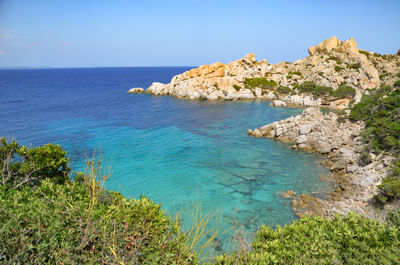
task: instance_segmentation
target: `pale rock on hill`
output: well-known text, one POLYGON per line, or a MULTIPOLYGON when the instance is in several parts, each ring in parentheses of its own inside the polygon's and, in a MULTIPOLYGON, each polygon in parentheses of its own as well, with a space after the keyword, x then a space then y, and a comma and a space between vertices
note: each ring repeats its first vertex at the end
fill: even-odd
POLYGON ((327 105, 338 108, 345 108, 353 97, 335 97, 328 95, 314 97, 310 94, 301 92, 297 87, 308 80, 316 85, 330 87, 335 91, 341 85, 351 86, 355 89, 354 102, 358 102, 367 89, 377 88, 383 83, 392 85, 400 69, 400 55, 382 55, 357 49, 357 44, 353 38, 342 42, 335 37, 331 37, 319 44, 308 49, 309 56, 294 62, 281 62, 277 64, 269 64, 267 60, 257 61, 253 54, 248 54, 243 58, 226 64, 216 63, 195 68, 173 77, 169 84, 153 83, 145 92, 157 95, 172 95, 179 98, 216 100, 242 100, 263 99, 270 100, 279 99, 289 104, 296 105, 314 106, 327 105), (260 78, 270 81, 274 81, 277 85, 267 85, 256 87, 252 87, 247 84, 246 79, 260 78))

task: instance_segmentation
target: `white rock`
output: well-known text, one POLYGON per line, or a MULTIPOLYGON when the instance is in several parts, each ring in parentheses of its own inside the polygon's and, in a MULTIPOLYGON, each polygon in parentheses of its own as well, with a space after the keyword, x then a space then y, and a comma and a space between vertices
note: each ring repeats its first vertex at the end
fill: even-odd
POLYGON ((311 132, 313 126, 311 124, 308 124, 300 126, 298 131, 300 135, 305 135, 311 132))
POLYGON ((144 89, 139 87, 134 87, 136 88, 132 88, 127 92, 130 93, 143 93, 144 91, 144 89))
POLYGON ((303 143, 307 142, 307 136, 305 135, 300 135, 295 139, 295 143, 298 144, 305 144, 303 143))
POLYGON ((270 104, 277 107, 282 107, 286 106, 286 103, 280 100, 275 100, 270 104))

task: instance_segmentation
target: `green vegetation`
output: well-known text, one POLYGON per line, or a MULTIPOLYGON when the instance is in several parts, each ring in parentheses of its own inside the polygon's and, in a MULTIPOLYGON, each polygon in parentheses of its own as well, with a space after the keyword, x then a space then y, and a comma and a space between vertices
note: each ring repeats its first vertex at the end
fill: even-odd
POLYGON ((396 157, 392 171, 379 187, 381 190, 381 194, 375 197, 378 201, 385 202, 396 198, 400 198, 400 91, 384 85, 379 89, 370 91, 370 95, 363 95, 361 101, 353 107, 350 113, 349 118, 356 121, 361 120, 365 121, 366 127, 362 134, 364 139, 376 153, 384 152, 388 152, 396 157))
POLYGON ((340 98, 352 98, 355 96, 356 92, 356 91, 353 87, 349 86, 344 83, 345 84, 340 85, 337 90, 331 90, 330 93, 332 96, 340 98))
MULTIPOLYGON (((165 215, 160 206, 145 197, 137 199, 128 199, 119 193, 106 190, 104 186, 109 170, 103 165, 101 156, 94 155, 85 162, 87 166, 84 172, 79 172, 72 178, 65 152, 59 146, 50 144, 36 148, 21 146, 16 142, 1 138, 0 157, 2 165, 0 189, 0 239, 0 264, 196 264, 208 261, 207 247, 216 247, 218 231, 215 226, 210 225, 218 215, 203 213, 198 200, 180 210, 174 218, 165 215), (181 220, 184 215, 191 216, 192 223, 185 226, 181 220), (26 176, 35 176, 26 182, 26 176)), ((287 226, 273 230, 266 226, 262 226, 256 236, 250 250, 244 249, 238 252, 221 256, 216 258, 216 264, 333 264, 387 264, 400 262, 400 232, 396 213, 390 213, 390 226, 352 214, 346 217, 337 216, 331 220, 320 217, 305 217, 287 226)), ((396 170, 400 172, 400 163, 396 170)))
POLYGON ((290 87, 280 85, 276 90, 278 92, 282 94, 288 94, 295 95, 296 93, 293 89, 289 88, 290 87))
POLYGON ((315 99, 319 97, 329 95, 331 92, 332 88, 323 86, 316 85, 314 82, 308 81, 306 81, 301 84, 297 84, 293 86, 300 92, 303 93, 311 93, 315 99))
POLYGON ((0 181, 2 185, 8 188, 17 188, 22 185, 35 185, 40 182, 40 180, 48 178, 57 183, 61 184, 68 180, 68 176, 70 169, 68 166, 69 160, 66 156, 66 152, 58 145, 50 144, 35 148, 30 148, 26 146, 21 146, 15 141, 11 141, 8 143, 4 137, 0 137, 0 181))
POLYGON ((318 74, 319 76, 324 77, 324 72, 319 72, 318 74))
POLYGON ((342 62, 339 58, 334 56, 331 56, 327 58, 326 61, 327 62, 331 61, 335 61, 337 65, 338 63, 338 65, 342 64, 342 62))
POLYGON ((348 69, 353 69, 357 70, 361 68, 361 67, 360 63, 356 63, 354 64, 350 64, 345 67, 348 69))
POLYGON ((370 53, 364 50, 359 50, 360 53, 365 55, 368 56, 370 55, 370 53))
POLYGON ((394 83, 394 87, 397 88, 399 88, 400 86, 400 80, 396 80, 394 83))
POLYGON ((258 87, 269 89, 275 88, 277 85, 277 83, 276 82, 272 80, 268 80, 265 78, 245 78, 245 79, 244 83, 246 88, 252 89, 258 87))
POLYGON ((217 264, 322 264, 400 264, 400 235, 398 227, 392 227, 350 213, 347 217, 342 217, 336 216, 331 220, 325 219, 321 217, 306 217, 296 221, 292 224, 282 228, 278 227, 275 231, 266 226, 262 226, 258 232, 252 245, 252 249, 248 252, 238 252, 231 255, 226 255, 222 256, 217 259, 217 264))
POLYGON ((336 72, 342 72, 340 71, 344 70, 344 68, 338 65, 336 65, 334 69, 335 69, 336 72))
POLYGON ((65 173, 70 171, 65 157, 66 153, 58 146, 50 144, 36 148, 17 145, 15 141, 8 142, 1 137, 0 152, 1 164, 0 207, 0 246, 0 264, 7 264, 151 264, 155 263, 164 264, 193 264, 198 258, 187 248, 187 241, 179 226, 163 213, 160 206, 144 197, 129 200, 117 192, 106 191, 103 186, 107 176, 104 172, 101 161, 94 158, 87 161, 87 168, 84 173, 77 173, 73 182, 65 173))
POLYGON ((287 79, 291 79, 293 75, 297 75, 301 77, 302 77, 302 76, 301 72, 297 71, 293 71, 295 72, 289 72, 287 76, 287 79))
POLYGON ((329 87, 316 85, 314 82, 308 81, 306 81, 301 84, 294 84, 293 87, 299 91, 301 93, 310 93, 313 95, 314 99, 318 98, 322 96, 331 96, 339 98, 353 98, 355 95, 356 90, 353 87, 349 86, 344 83, 340 86, 339 86, 337 90, 333 90, 333 88, 329 87))
POLYGON ((233 88, 237 91, 240 91, 241 87, 240 86, 235 84, 234 86, 233 84, 233 88))
POLYGON ((383 80, 385 77, 391 75, 388 73, 383 73, 385 74, 381 74, 379 77, 380 80, 383 80))

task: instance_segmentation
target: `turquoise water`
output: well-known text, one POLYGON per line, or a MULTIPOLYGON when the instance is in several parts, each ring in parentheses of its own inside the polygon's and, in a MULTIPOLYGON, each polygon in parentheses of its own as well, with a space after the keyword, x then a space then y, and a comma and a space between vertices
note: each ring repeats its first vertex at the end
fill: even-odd
MULTIPOLYGON (((84 154, 101 149, 107 163, 112 169, 112 176, 107 183, 107 188, 120 191, 126 196, 136 198, 144 194, 162 205, 163 209, 173 214, 182 202, 196 200, 196 193, 204 209, 223 214, 218 228, 222 231, 232 227, 232 221, 239 223, 246 233, 255 232, 260 224, 265 224, 273 226, 288 224, 296 218, 290 206, 290 201, 279 196, 285 190, 293 190, 297 193, 319 193, 321 197, 332 185, 319 179, 321 175, 326 175, 330 172, 319 164, 321 157, 303 152, 292 150, 289 145, 265 138, 256 138, 247 135, 247 129, 253 129, 268 123, 301 113, 302 109, 280 108, 270 107, 268 102, 221 102, 180 100, 170 97, 157 97, 145 94, 126 95, 127 88, 135 86, 146 86, 153 81, 166 81, 175 74, 185 70, 180 68, 112 68, 108 69, 62 69, 32 72, 22 71, 0 72, 3 77, 0 87, 3 91, 0 104, 0 133, 7 136, 14 135, 23 143, 43 144, 49 142, 59 143, 69 152, 74 170, 84 169, 84 154)), ((227 233, 219 238, 225 251, 231 249, 231 233, 227 233)))

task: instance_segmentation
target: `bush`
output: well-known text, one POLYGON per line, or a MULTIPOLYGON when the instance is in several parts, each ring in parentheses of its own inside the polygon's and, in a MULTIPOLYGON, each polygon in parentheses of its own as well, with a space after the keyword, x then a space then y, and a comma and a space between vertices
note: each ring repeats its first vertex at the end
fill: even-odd
POLYGON ((394 83, 394 87, 399 88, 400 86, 400 80, 396 80, 394 83))
POLYGON ((185 236, 180 230, 179 226, 163 213, 160 206, 145 197, 138 199, 127 199, 119 193, 103 190, 105 177, 100 175, 101 163, 94 160, 88 162, 88 169, 86 174, 80 174, 76 180, 58 184, 48 179, 43 180, 34 187, 22 186, 18 189, 8 189, 0 184, 0 238, 5 239, 0 241, 0 264, 23 264, 27 263, 36 264, 195 264, 197 259, 195 255, 188 250, 185 236))
POLYGON ((334 69, 335 69, 336 72, 342 72, 340 71, 344 70, 344 68, 338 65, 336 65, 334 69))
POLYGON ((288 87, 284 86, 280 86, 275 90, 278 92, 282 94, 289 94, 294 95, 297 93, 294 90, 288 87))
POLYGON ((326 61, 327 62, 331 61, 335 61, 337 65, 338 63, 338 65, 342 64, 342 62, 339 58, 334 56, 331 56, 327 58, 326 61))
POLYGON ((383 80, 385 77, 389 75, 389 73, 383 73, 385 74, 381 74, 379 77, 380 80, 383 80))
POLYGON ((233 87, 237 92, 240 91, 241 87, 235 84, 234 86, 233 84, 233 87))
POLYGON ((383 150, 390 151, 398 150, 400 147, 400 119, 399 115, 400 101, 400 91, 397 90, 391 91, 390 87, 382 86, 380 90, 372 91, 370 95, 363 95, 361 101, 352 108, 349 117, 353 120, 364 120, 366 123, 366 128, 363 133, 364 139, 368 142, 372 144, 377 151, 383 150))
POLYGON ((354 64, 350 64, 346 66, 346 68, 351 69, 355 69, 356 70, 361 68, 361 67, 360 63, 356 63, 354 64))
POLYGON ((0 183, 8 188, 17 188, 23 185, 36 185, 40 180, 48 178, 57 183, 61 184, 68 180, 68 175, 71 170, 68 165, 70 159, 66 156, 66 152, 59 145, 47 144, 43 146, 35 147, 20 146, 16 141, 9 141, 5 138, 1 136, 0 141, 0 183))
POLYGON ((332 89, 331 87, 320 86, 315 84, 316 83, 309 81, 307 81, 303 83, 295 86, 298 91, 302 93, 311 93, 315 99, 319 97, 328 95, 331 93, 332 89))
POLYGON ((355 96, 356 92, 356 91, 353 87, 342 84, 344 85, 340 85, 337 90, 332 90, 331 93, 332 96, 340 98, 352 98, 355 96))
POLYGON ((268 80, 265 78, 245 78, 245 79, 244 83, 246 88, 252 89, 256 87, 266 88, 271 89, 276 87, 277 85, 277 83, 276 82, 272 80, 268 80))
POLYGON ((360 155, 359 160, 359 164, 363 166, 370 164, 372 161, 372 159, 370 153, 366 151, 363 151, 360 155))
MULTIPOLYGON (((353 107, 350 113, 349 118, 353 120, 365 120, 366 126, 362 134, 364 140, 370 144, 376 152, 384 151, 389 152, 395 155, 399 155, 400 151, 400 91, 396 89, 392 89, 388 86, 383 85, 379 90, 370 91, 370 95, 363 95, 361 101, 353 107)), ((385 178, 380 186, 381 194, 375 197, 378 201, 385 202, 400 197, 400 159, 398 158, 393 167, 392 172, 387 178, 385 178)))
POLYGON ((292 75, 297 75, 301 77, 302 77, 302 76, 301 72, 297 71, 293 71, 295 72, 289 72, 287 76, 287 79, 291 79, 292 77, 292 75))
POLYGON ((217 264, 398 264, 400 261, 400 233, 398 227, 391 227, 369 219, 354 214, 350 214, 345 217, 336 216, 331 220, 320 217, 305 217, 292 223, 282 228, 278 227, 275 231, 266 226, 261 226, 255 238, 250 252, 238 253, 217 257, 217 264))

